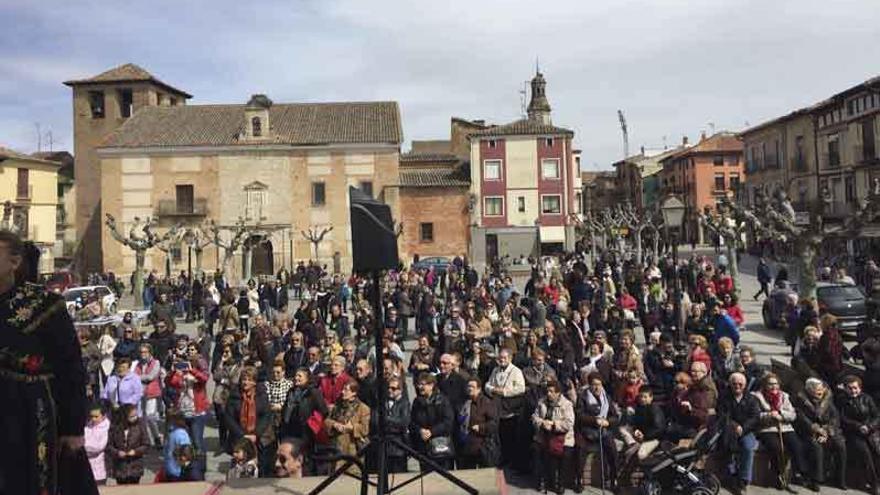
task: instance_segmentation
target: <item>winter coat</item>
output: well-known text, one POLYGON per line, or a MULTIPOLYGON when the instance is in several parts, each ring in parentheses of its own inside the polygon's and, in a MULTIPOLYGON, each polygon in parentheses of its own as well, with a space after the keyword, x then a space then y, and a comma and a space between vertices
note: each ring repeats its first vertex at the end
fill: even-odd
POLYGON ((461 374, 453 371, 448 376, 441 373, 437 375, 436 389, 446 397, 454 411, 459 411, 461 407, 467 399, 467 381, 461 374))
POLYGON ((575 443, 574 427, 575 421, 574 409, 572 403, 561 394, 559 398, 555 403, 550 403, 546 397, 539 400, 537 407, 531 417, 532 423, 535 429, 534 441, 540 444, 547 438, 547 435, 565 434, 564 446, 569 447, 574 447, 575 443), (549 420, 553 422, 552 429, 548 431, 541 427, 542 421, 549 420))
POLYGON ((213 404, 225 405, 231 390, 239 387, 239 378, 241 371, 240 363, 234 362, 227 364, 219 362, 214 370, 213 377, 215 385, 212 400, 213 404))
MULTIPOLYGON (((206 386, 209 376, 208 372, 198 366, 191 368, 188 372, 196 379, 191 385, 193 396, 194 408, 193 415, 199 415, 204 414, 209 409, 209 402, 206 390, 206 386)), ((174 388, 178 390, 177 402, 179 407, 181 397, 186 391, 185 373, 179 370, 173 370, 166 379, 166 385, 174 388)))
MULTIPOLYGON (((390 437, 398 439, 407 444, 407 436, 410 420, 411 405, 404 394, 397 400, 389 400, 386 404, 386 414, 385 431, 390 437)), ((405 451, 393 443, 386 444, 386 450, 389 456, 396 457, 402 457, 406 455, 405 451)), ((375 415, 372 419, 371 428, 378 428, 377 421, 379 416, 375 415)))
POLYGON ((712 379, 707 376, 700 381, 693 383, 687 392, 686 399, 692 406, 689 415, 693 422, 693 426, 699 429, 707 425, 709 417, 714 416, 717 403, 718 394, 712 379))
POLYGON ((281 437, 291 436, 290 437, 311 439, 314 433, 306 423, 315 412, 321 415, 322 419, 327 417, 328 409, 320 392, 312 386, 308 386, 304 389, 294 387, 289 390, 282 415, 281 437))
POLYGON ((487 438, 497 435, 498 423, 497 404, 490 398, 481 392, 476 401, 469 399, 463 404, 460 414, 460 418, 467 417, 467 423, 460 426, 464 434, 461 443, 462 453, 471 456, 479 456, 487 438), (478 431, 473 431, 471 427, 478 424, 478 431))
MULTIPOLYGON (((578 390, 578 395, 575 407, 576 414, 575 417, 575 441, 577 445, 584 445, 589 442, 595 442, 599 437, 599 428, 596 424, 600 414, 600 407, 598 403, 592 404, 588 401, 587 395, 592 393, 585 387, 578 390)), ((616 404, 606 392, 608 403, 608 409, 605 419, 610 423, 606 430, 615 428, 618 424, 620 420, 620 410, 616 404)))
POLYGON ((410 438, 410 445, 420 452, 426 452, 428 442, 422 441, 421 429, 428 429, 431 433, 431 438, 442 437, 451 437, 454 430, 454 419, 455 415, 448 400, 441 392, 435 391, 429 399, 421 396, 416 398, 412 405, 409 430, 410 438))
POLYGON ((322 395, 325 402, 328 406, 334 404, 341 396, 342 389, 352 378, 343 371, 335 377, 329 374, 321 378, 318 387, 322 395))
MULTIPOLYGON (((256 422, 255 435, 259 444, 263 446, 269 446, 275 439, 275 433, 273 427, 273 417, 266 394, 262 387, 257 387, 255 395, 256 415, 256 422)), ((236 388, 231 391, 224 410, 224 420, 229 432, 227 452, 231 453, 236 442, 246 434, 240 422, 240 416, 242 404, 242 398, 240 388, 236 388)))
POLYGON ((90 423, 86 425, 84 433, 84 443, 85 449, 95 480, 100 481, 105 480, 107 476, 105 453, 108 442, 108 437, 110 426, 110 420, 105 417, 102 421, 95 425, 90 423))
POLYGON ((778 433, 780 424, 783 432, 794 432, 793 424, 797 417, 797 413, 792 404, 788 393, 782 391, 782 403, 779 411, 783 418, 781 423, 778 422, 770 417, 771 407, 768 401, 761 392, 752 392, 757 399, 761 410, 758 433, 778 433))
POLYGON ((863 393, 856 397, 845 396, 841 401, 839 410, 842 429, 848 435, 856 435, 863 436, 859 430, 860 426, 865 425, 870 429, 872 433, 876 433, 880 424, 880 412, 873 399, 866 394, 863 393))
POLYGON ((155 358, 147 362, 138 361, 134 366, 134 371, 140 378, 143 389, 143 397, 148 399, 161 397, 161 363, 155 358))
POLYGON ((833 403, 831 392, 826 392, 822 400, 817 404, 809 398, 806 392, 802 391, 795 396, 794 403, 797 414, 794 426, 796 430, 802 438, 809 439, 814 436, 818 428, 824 429, 830 437, 839 437, 842 433, 839 414, 837 409, 833 403))
POLYGON ((125 424, 123 428, 117 427, 111 428, 109 435, 109 441, 106 453, 111 457, 113 476, 116 480, 142 477, 144 473, 144 466, 143 457, 147 452, 150 443, 144 422, 140 420, 135 424, 125 424), (131 457, 119 458, 119 452, 127 452, 135 450, 135 456, 131 457))
POLYGON ((629 420, 629 424, 634 432, 636 429, 642 433, 645 441, 659 439, 663 436, 666 426, 666 419, 662 408, 658 403, 653 403, 647 406, 638 404, 635 408, 634 413, 629 420))
POLYGON ((339 451, 344 454, 356 455, 359 449, 367 443, 370 429, 370 410, 368 406, 356 398, 351 401, 347 402, 340 398, 336 403, 328 418, 324 422, 324 428, 328 436, 339 451), (335 425, 343 425, 349 423, 353 426, 353 430, 341 432, 336 429, 335 425))
POLYGON ((759 425, 761 412, 761 407, 753 394, 746 392, 738 402, 729 390, 722 397, 719 402, 718 409, 719 416, 729 422, 734 422, 742 427, 744 434, 754 432, 759 425))
POLYGON ((143 395, 143 387, 140 377, 131 369, 128 374, 121 378, 115 374, 109 377, 102 393, 101 399, 108 401, 116 408, 122 405, 138 405, 143 395))

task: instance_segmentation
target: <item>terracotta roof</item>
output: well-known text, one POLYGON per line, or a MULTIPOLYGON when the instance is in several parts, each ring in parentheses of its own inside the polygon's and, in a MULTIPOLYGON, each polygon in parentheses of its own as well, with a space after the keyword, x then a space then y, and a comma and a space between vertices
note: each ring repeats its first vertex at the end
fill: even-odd
POLYGON ((297 145, 314 145, 352 143, 388 143, 399 144, 403 139, 397 102, 342 102, 337 103, 275 104, 269 110, 270 137, 253 140, 243 140, 245 121, 245 105, 232 104, 220 105, 152 106, 141 109, 105 139, 102 147, 119 148, 194 146, 270 145, 276 144, 297 145))
POLYGON ((707 138, 703 139, 694 146, 686 151, 695 153, 706 152, 729 151, 742 151, 743 147, 743 143, 735 133, 721 132, 713 135, 707 138))
POLYGON ((491 136, 514 135, 554 135, 563 134, 573 136, 574 132, 568 129, 545 124, 527 118, 521 119, 505 125, 491 126, 485 129, 476 131, 469 134, 471 136, 491 136))
POLYGON ((400 163, 409 162, 417 163, 422 162, 458 162, 459 158, 455 155, 451 153, 412 152, 400 154, 400 163))
POLYGON ((451 140, 411 140, 411 146, 410 153, 449 153, 451 149, 451 140))
POLYGON ((470 187, 470 180, 460 169, 446 168, 407 170, 401 169, 399 173, 401 187, 470 187))
POLYGON ((90 78, 75 80, 69 80, 64 82, 65 85, 71 86, 87 84, 142 81, 143 82, 151 82, 165 87, 188 98, 193 96, 160 80, 144 69, 135 64, 128 63, 113 68, 90 78))
POLYGON ((54 165, 58 167, 62 166, 61 162, 42 159, 23 153, 18 152, 6 147, 0 146, 0 162, 11 159, 22 161, 54 165))

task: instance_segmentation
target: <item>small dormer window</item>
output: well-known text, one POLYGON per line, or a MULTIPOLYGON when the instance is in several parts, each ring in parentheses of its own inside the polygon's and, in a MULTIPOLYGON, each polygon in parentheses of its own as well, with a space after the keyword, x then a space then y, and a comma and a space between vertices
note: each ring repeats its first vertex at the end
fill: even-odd
POLYGON ((260 117, 253 117, 251 121, 252 125, 252 137, 262 137, 262 125, 260 117))

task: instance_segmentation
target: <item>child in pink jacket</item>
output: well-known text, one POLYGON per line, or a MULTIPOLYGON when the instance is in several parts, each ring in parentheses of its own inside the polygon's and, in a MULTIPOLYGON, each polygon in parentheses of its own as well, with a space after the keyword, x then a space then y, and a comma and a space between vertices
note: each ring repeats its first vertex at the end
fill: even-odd
POLYGON ((100 485, 105 485, 107 477, 107 471, 105 461, 105 452, 108 442, 108 436, 110 425, 110 421, 105 415, 100 405, 97 404, 90 407, 90 419, 85 428, 84 437, 84 443, 86 452, 88 457, 95 481, 100 485))

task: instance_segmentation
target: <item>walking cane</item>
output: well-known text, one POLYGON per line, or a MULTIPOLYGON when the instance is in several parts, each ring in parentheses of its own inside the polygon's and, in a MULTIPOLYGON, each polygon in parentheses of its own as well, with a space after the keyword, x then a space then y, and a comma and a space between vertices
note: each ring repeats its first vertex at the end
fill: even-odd
POLYGON ((605 493, 605 474, 604 451, 604 447, 603 436, 604 428, 599 426, 599 446, 600 468, 600 491, 602 495, 606 494, 605 493))
POLYGON ((789 490, 790 469, 785 449, 782 427, 782 421, 777 421, 777 429, 779 437, 780 447, 779 459, 780 463, 779 467, 780 471, 779 476, 779 480, 783 489, 787 491, 789 490))

